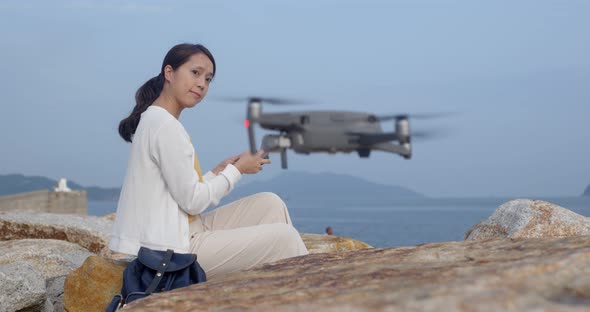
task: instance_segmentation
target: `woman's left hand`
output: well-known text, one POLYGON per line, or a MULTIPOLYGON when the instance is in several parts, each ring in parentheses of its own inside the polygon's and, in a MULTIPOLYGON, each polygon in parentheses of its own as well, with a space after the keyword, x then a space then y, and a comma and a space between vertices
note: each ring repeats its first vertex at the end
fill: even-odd
POLYGON ((232 164, 236 162, 238 160, 239 156, 240 155, 236 155, 224 160, 220 163, 212 170, 211 170, 216 176, 220 172, 224 170, 228 164, 232 164))

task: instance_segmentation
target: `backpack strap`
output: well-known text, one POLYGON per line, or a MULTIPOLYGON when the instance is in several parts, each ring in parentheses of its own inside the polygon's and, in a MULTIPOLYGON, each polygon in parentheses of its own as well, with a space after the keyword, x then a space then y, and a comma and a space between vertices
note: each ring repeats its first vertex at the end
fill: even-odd
POLYGON ((148 288, 145 292, 149 296, 157 287, 160 283, 163 277, 164 273, 166 269, 169 265, 174 251, 170 249, 169 248, 163 258, 163 260, 160 265, 158 269, 155 277, 148 288))

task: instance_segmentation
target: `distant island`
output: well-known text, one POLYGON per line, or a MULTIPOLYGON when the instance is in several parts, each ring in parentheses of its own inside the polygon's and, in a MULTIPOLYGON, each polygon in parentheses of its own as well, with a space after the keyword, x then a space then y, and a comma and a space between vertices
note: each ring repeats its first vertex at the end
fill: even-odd
MULTIPOLYGON (((394 201, 398 199, 417 198, 424 198, 424 195, 410 189, 400 186, 379 184, 349 175, 328 173, 310 173, 294 171, 289 171, 265 181, 255 181, 248 183, 239 183, 229 196, 223 199, 222 204, 259 192, 274 192, 286 201, 302 203, 309 202, 328 201, 346 204, 368 204, 377 199, 381 202, 385 201, 394 201)), ((25 176, 21 174, 10 174, 8 175, 0 175, 0 196, 46 189, 53 189, 58 181, 46 177, 38 176, 25 176)), ((105 188, 94 186, 86 187, 68 179, 68 186, 74 190, 86 190, 89 201, 117 201, 120 193, 120 188, 105 188)))
POLYGON ((590 185, 587 186, 589 187, 587 187, 582 195, 583 196, 590 196, 590 185))
POLYGON ((305 203, 310 202, 323 202, 327 201, 353 205, 358 204, 368 204, 374 201, 394 201, 398 199, 419 198, 424 198, 424 195, 410 189, 400 186, 379 184, 349 175, 329 173, 312 173, 293 171, 288 171, 266 181, 257 181, 237 186, 235 190, 223 200, 222 204, 259 192, 274 192, 287 202, 305 203))
MULTIPOLYGON (((0 196, 48 189, 51 190, 57 185, 57 181, 43 176, 25 176, 21 174, 10 174, 6 175, 0 175, 0 196)), ((68 187, 74 190, 86 190, 88 200, 93 201, 115 201, 119 199, 120 188, 105 188, 93 186, 85 187, 73 181, 68 180, 68 187)))

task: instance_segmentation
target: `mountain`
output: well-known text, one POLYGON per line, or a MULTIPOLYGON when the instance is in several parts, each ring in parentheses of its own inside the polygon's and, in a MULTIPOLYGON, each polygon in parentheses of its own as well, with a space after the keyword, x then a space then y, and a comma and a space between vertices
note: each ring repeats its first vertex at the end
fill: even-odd
MULTIPOLYGON (((269 180, 263 181, 256 181, 244 184, 239 183, 232 193, 223 200, 222 204, 227 203, 245 196, 260 192, 274 192, 286 201, 301 203, 322 201, 343 202, 351 204, 390 201, 408 198, 423 198, 423 195, 407 188, 398 186, 378 184, 363 179, 348 175, 328 173, 311 173, 291 171, 279 175, 269 180)), ((57 184, 56 180, 40 176, 25 176, 21 174, 11 174, 9 175, 0 175, 0 196, 17 193, 48 189, 52 190, 57 184)), ((69 179, 68 186, 73 190, 86 190, 88 200, 95 201, 117 201, 120 193, 120 188, 85 187, 69 179)))
MULTIPOLYGON (((38 176, 25 176, 21 174, 9 174, 7 175, 0 175, 0 196, 18 193, 35 191, 47 189, 52 190, 57 185, 57 181, 46 177, 38 176)), ((73 181, 68 180, 68 187, 74 190, 86 190, 88 200, 97 201, 115 201, 119 198, 120 188, 105 188, 93 186, 89 187, 85 187, 73 181)))
POLYGON ((587 186, 589 187, 587 187, 582 195, 583 196, 590 196, 590 185, 587 186))
POLYGON ((339 202, 345 202, 352 204, 372 202, 395 201, 396 199, 417 198, 421 198, 425 197, 424 195, 404 187, 389 185, 378 184, 356 177, 348 175, 328 173, 310 173, 292 171, 278 175, 270 180, 253 182, 243 185, 238 185, 234 191, 222 202, 225 203, 249 195, 259 192, 267 191, 277 193, 283 200, 300 203, 324 201, 339 202))

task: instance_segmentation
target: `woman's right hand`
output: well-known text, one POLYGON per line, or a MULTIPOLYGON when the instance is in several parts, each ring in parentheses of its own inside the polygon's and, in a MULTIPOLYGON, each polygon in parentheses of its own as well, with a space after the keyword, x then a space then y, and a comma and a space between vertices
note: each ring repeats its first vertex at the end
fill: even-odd
POLYGON ((233 165, 243 174, 253 174, 257 173, 262 170, 262 165, 271 163, 270 159, 263 158, 265 153, 263 150, 259 150, 256 154, 251 154, 251 152, 247 151, 241 154, 238 159, 233 165))

